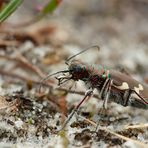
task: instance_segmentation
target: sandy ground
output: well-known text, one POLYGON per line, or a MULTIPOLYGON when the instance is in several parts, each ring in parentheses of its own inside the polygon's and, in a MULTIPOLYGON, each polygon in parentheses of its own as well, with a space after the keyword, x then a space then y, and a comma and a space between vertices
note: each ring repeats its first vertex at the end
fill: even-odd
MULTIPOLYGON (((7 27, 1 28, 1 38, 6 40, 13 41, 9 46, 2 46, 0 52, 0 93, 1 97, 0 108, 1 113, 0 118, 0 147, 54 147, 59 148, 64 147, 90 147, 94 148, 101 147, 122 147, 126 148, 147 147, 148 141, 148 121, 147 110, 130 107, 124 107, 118 104, 112 102, 108 104, 107 116, 102 118, 99 112, 102 106, 103 101, 94 97, 90 99, 81 106, 79 110, 78 115, 74 115, 64 130, 58 133, 56 131, 60 129, 65 118, 64 114, 68 116, 77 103, 85 96, 77 93, 81 91, 83 95, 87 89, 83 82, 77 81, 71 91, 67 92, 58 88, 57 82, 53 76, 47 86, 42 87, 42 93, 38 92, 39 84, 41 77, 45 77, 46 74, 56 72, 60 70, 64 70, 68 68, 64 63, 66 58, 75 54, 88 47, 95 45, 99 45, 101 50, 99 52, 93 49, 77 57, 82 61, 94 65, 103 65, 109 69, 113 69, 120 71, 124 68, 133 78, 146 85, 148 82, 148 7, 148 1, 132 0, 90 0, 80 0, 71 1, 65 0, 53 14, 44 20, 40 22, 24 28, 17 28, 7 27), (99 123, 99 127, 98 132, 95 132, 95 124, 99 123), (13 42, 16 46, 11 45, 13 42), (71 92, 76 90, 76 93, 71 92)), ((30 1, 25 1, 24 5, 7 21, 16 24, 19 20, 24 21, 31 18, 36 13, 31 11, 31 5, 30 1), (20 19, 24 17, 24 20, 20 19)), ((67 90, 73 82, 69 81, 67 84, 60 87, 67 90)), ((96 90, 94 94, 99 94, 96 90)))

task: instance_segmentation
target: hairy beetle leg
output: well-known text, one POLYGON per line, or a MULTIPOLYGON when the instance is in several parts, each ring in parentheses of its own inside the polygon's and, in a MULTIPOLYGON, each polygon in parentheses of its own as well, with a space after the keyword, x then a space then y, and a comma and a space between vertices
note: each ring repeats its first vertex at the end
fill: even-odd
POLYGON ((130 106, 137 107, 145 109, 148 108, 148 102, 140 95, 134 90, 132 89, 127 89, 124 94, 123 97, 124 102, 123 103, 122 105, 125 106, 130 106), (134 97, 133 99, 132 95, 138 95, 136 96, 140 98, 139 99, 134 97))
MULTIPOLYGON (((103 106, 100 110, 99 113, 101 117, 100 118, 102 118, 106 116, 107 114, 107 103, 111 93, 111 89, 113 82, 113 80, 108 79, 108 81, 107 79, 104 87, 104 90, 101 97, 103 98, 104 95, 103 95, 105 92, 105 97, 103 102, 103 106)), ((97 123, 97 125, 95 131, 97 131, 99 126, 99 123, 100 119, 99 119, 97 123)))
POLYGON ((107 109, 108 98, 109 99, 110 98, 112 83, 113 85, 113 80, 108 79, 110 80, 109 81, 106 86, 106 91, 105 89, 106 93, 103 103, 103 108, 107 109))
POLYGON ((103 98, 103 96, 106 91, 106 87, 107 87, 110 80, 111 79, 106 79, 106 80, 99 94, 99 98, 103 98))
POLYGON ((93 90, 89 90, 87 91, 86 92, 84 97, 75 108, 74 110, 73 108, 73 110, 65 122, 62 127, 59 131, 63 130, 71 119, 76 112, 77 114, 77 112, 79 108, 86 99, 91 97, 93 93, 93 90))

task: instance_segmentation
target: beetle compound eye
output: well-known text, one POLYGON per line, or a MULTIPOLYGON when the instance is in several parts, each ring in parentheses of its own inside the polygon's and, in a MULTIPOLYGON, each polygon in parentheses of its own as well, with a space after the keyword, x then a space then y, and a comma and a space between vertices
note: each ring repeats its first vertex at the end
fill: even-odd
POLYGON ((80 66, 77 66, 75 69, 76 72, 81 72, 82 70, 80 66))

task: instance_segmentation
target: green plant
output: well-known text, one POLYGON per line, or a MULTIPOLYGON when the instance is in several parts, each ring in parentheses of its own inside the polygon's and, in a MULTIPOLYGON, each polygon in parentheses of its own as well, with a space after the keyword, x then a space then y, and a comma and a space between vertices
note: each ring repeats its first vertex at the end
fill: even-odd
MULTIPOLYGON (((15 12, 19 6, 21 3, 22 5, 23 0, 10 0, 10 2, 6 3, 2 9, 1 8, 0 15, 0 23, 1 23, 8 18, 11 14, 15 12)), ((62 0, 50 0, 43 8, 39 13, 37 16, 37 20, 38 19, 42 18, 48 14, 53 12, 57 7, 62 0)), ((3 1, 0 3, 4 3, 4 0, 3 1)))

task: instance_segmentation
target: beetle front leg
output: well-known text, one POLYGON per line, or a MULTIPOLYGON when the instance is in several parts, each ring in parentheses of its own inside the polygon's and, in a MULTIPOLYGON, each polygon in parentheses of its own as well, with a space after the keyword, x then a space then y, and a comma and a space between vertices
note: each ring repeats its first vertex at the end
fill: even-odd
POLYGON ((86 91, 84 98, 81 100, 71 113, 65 122, 60 130, 60 131, 63 130, 68 123, 75 113, 77 113, 77 112, 79 108, 86 99, 91 97, 93 93, 93 90, 90 90, 86 91))

